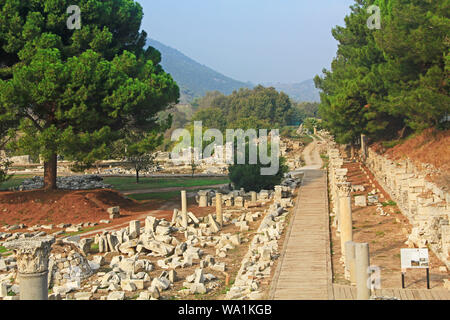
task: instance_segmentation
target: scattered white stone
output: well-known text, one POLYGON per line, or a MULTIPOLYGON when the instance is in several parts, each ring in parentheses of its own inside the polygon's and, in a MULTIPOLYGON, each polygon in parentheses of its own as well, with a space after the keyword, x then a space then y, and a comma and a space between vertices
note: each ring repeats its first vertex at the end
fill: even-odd
POLYGON ((121 287, 123 291, 131 292, 135 292, 137 289, 137 288, 134 282, 127 280, 122 280, 121 287))
POLYGON ((154 278, 151 284, 151 287, 155 287, 159 289, 159 291, 163 291, 168 289, 170 286, 170 281, 166 278, 154 278))
POLYGON ((125 300, 125 294, 124 292, 116 291, 114 292, 112 292, 108 295, 106 300, 125 300))
POLYGON ((366 196, 364 195, 359 195, 361 196, 356 196, 355 199, 355 206, 366 207, 367 205, 366 196))
POLYGON ((78 300, 90 300, 92 296, 92 293, 90 292, 78 292, 74 294, 75 299, 78 300))

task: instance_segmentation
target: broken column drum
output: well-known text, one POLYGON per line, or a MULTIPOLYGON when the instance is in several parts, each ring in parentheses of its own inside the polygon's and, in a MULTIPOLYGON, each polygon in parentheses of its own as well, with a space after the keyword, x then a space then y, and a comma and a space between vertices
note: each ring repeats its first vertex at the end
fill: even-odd
POLYGON ((199 207, 203 208, 208 206, 208 196, 206 192, 199 191, 197 197, 196 195, 196 200, 198 204, 199 207))

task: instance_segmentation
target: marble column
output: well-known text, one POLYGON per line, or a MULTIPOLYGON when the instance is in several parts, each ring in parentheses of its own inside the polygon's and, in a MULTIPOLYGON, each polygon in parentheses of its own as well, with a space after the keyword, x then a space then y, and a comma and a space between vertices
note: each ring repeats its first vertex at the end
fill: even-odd
POLYGON ((251 201, 252 203, 256 203, 257 201, 257 193, 254 191, 252 191, 251 194, 251 201))
POLYGON ((207 207, 208 205, 208 198, 207 193, 203 191, 199 191, 198 194, 197 198, 198 206, 201 208, 207 207))
POLYGON ((282 197, 282 186, 276 186, 274 187, 275 191, 275 195, 274 200, 277 201, 281 201, 282 197))
POLYGON ((352 231, 352 220, 351 197, 351 183, 346 182, 338 184, 339 202, 339 219, 340 229, 341 249, 342 257, 345 257, 345 242, 353 240, 352 231))
POLYGON ((187 228, 188 224, 187 207, 187 193, 184 189, 182 192, 181 190, 181 210, 182 222, 182 226, 185 228, 187 228))
POLYGON ((355 243, 355 254, 356 276, 357 300, 369 300, 371 295, 371 289, 369 280, 370 278, 369 268, 370 264, 369 251, 369 247, 368 243, 355 243))
POLYGON ((4 243, 6 249, 14 250, 16 256, 19 279, 20 279, 20 300, 48 300, 48 268, 49 258, 51 251, 51 245, 55 242, 55 238, 50 236, 42 237, 29 239, 22 239, 4 243))
POLYGON ((218 193, 216 193, 216 219, 218 224, 222 227, 223 225, 223 218, 222 201, 222 194, 218 193))
POLYGON ((355 270, 356 266, 355 261, 355 242, 351 241, 349 241, 345 243, 346 248, 345 249, 345 278, 351 282, 351 284, 355 284, 356 282, 356 275, 355 270))
POLYGON ((367 145, 366 136, 363 134, 361 134, 361 156, 364 161, 366 160, 367 156, 367 145))

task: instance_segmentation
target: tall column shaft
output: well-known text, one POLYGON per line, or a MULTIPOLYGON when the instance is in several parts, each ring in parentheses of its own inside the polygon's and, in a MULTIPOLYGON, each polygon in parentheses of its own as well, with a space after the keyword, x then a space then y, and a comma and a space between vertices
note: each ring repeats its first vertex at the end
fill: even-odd
POLYGON ((252 191, 251 194, 251 202, 253 202, 253 203, 257 202, 257 193, 254 191, 252 191))
POLYGON ((367 151, 366 140, 366 136, 363 134, 361 134, 361 155, 364 160, 367 158, 367 151))
POLYGON ((357 300, 370 300, 371 292, 369 280, 370 275, 369 274, 369 267, 370 263, 369 258, 369 247, 368 243, 355 243, 355 253, 356 275, 357 296, 357 300))
POLYGON ((222 228, 223 224, 223 218, 222 201, 222 194, 218 193, 216 195, 216 216, 217 222, 222 228))
POLYGON ((353 240, 352 229, 352 223, 351 200, 350 192, 351 190, 351 183, 342 183, 338 185, 339 191, 339 220, 340 228, 341 248, 341 252, 343 257, 345 257, 345 242, 353 240))
POLYGON ((184 189, 182 192, 181 190, 181 210, 182 220, 182 224, 184 228, 187 228, 188 223, 187 210, 187 193, 184 189))
POLYGON ((351 241, 347 241, 345 244, 345 275, 346 279, 350 281, 353 284, 357 283, 356 282, 356 274, 355 249, 355 242, 351 241))

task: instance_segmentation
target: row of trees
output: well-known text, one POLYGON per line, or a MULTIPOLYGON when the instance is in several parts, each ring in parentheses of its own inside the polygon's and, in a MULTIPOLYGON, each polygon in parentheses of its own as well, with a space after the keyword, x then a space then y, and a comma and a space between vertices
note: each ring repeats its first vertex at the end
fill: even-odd
POLYGON ((204 98, 196 100, 193 105, 199 110, 193 116, 193 121, 203 121, 204 126, 221 130, 240 128, 244 129, 249 128, 259 129, 260 128, 280 128, 290 123, 294 110, 291 102, 288 96, 284 93, 280 93, 273 88, 266 88, 262 86, 258 86, 253 89, 243 88, 227 96, 217 92, 208 93, 204 98))
MULTIPOLYGON (((306 103, 300 104, 293 103, 286 94, 271 87, 267 88, 260 85, 252 89, 243 88, 227 96, 219 92, 208 92, 204 97, 196 99, 192 105, 196 111, 188 128, 192 133, 194 121, 202 121, 203 131, 209 129, 218 129, 225 134, 226 129, 240 129, 244 130, 253 129, 281 129, 288 125, 301 123, 308 115, 317 111, 313 104, 306 103)), ((285 159, 281 158, 278 172, 272 176, 261 175, 261 169, 269 166, 261 164, 259 157, 256 164, 248 164, 249 138, 246 136, 246 164, 234 164, 229 166, 229 178, 237 189, 243 188, 247 191, 259 191, 263 189, 270 189, 280 183, 288 169, 285 163, 285 159)), ((237 141, 235 141, 235 157, 237 153, 237 141)), ((268 150, 272 150, 269 145, 268 150)))
POLYGON ((402 137, 411 132, 431 127, 442 126, 442 119, 448 114, 450 105, 449 88, 450 57, 449 52, 450 16, 450 4, 449 0, 439 1, 407 0, 355 0, 350 13, 345 19, 345 26, 333 28, 332 34, 339 43, 337 55, 332 63, 331 70, 324 70, 322 77, 315 77, 316 87, 322 90, 319 114, 325 126, 336 136, 336 140, 341 143, 354 143, 362 132, 374 139, 386 139, 402 137), (372 30, 367 27, 367 21, 372 13, 367 13, 367 8, 375 3, 381 10, 381 30, 372 30))
POLYGON ((65 12, 72 2, 68 0, 55 1, 51 0, 33 1, 0 0, 0 129, 8 148, 22 151, 27 154, 43 156, 45 188, 56 189, 57 155, 61 155, 69 160, 76 161, 80 167, 92 165, 96 160, 109 157, 117 144, 127 145, 126 157, 138 156, 144 150, 162 141, 158 136, 167 125, 167 121, 160 121, 156 115, 168 106, 177 102, 179 98, 179 88, 170 76, 161 68, 161 54, 152 47, 145 49, 147 34, 140 30, 143 11, 141 5, 131 0, 78 0, 77 5, 81 8, 82 29, 69 30, 66 23, 69 15, 65 12))

